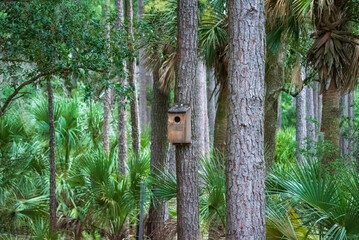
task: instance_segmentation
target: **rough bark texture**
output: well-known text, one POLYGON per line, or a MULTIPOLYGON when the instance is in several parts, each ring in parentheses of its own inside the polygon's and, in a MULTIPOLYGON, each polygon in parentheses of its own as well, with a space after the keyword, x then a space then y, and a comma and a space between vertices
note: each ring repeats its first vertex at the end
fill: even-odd
POLYGON ((209 133, 210 143, 213 144, 214 129, 215 123, 216 110, 215 103, 216 105, 215 98, 215 92, 214 94, 215 86, 215 77, 214 70, 213 68, 209 70, 208 87, 207 91, 208 105, 208 111, 209 133))
MULTIPOLYGON (((151 173, 156 174, 156 169, 160 169, 162 171, 166 171, 168 166, 167 157, 168 146, 167 135, 167 114, 169 103, 169 95, 160 90, 159 75, 160 64, 153 69, 153 99, 152 103, 151 140, 151 173)), ((147 227, 147 236, 153 239, 161 239, 161 233, 163 232, 163 228, 168 217, 168 204, 153 198, 151 202, 147 227)))
POLYGON ((305 144, 306 132, 306 119, 305 121, 306 113, 306 105, 305 101, 306 95, 306 88, 303 88, 296 98, 296 143, 297 141, 296 158, 298 163, 303 163, 304 159, 304 157, 302 153, 301 154, 301 149, 303 149, 305 144))
POLYGON ((197 116, 199 114, 194 96, 192 91, 195 87, 197 62, 197 42, 198 18, 197 14, 198 8, 198 2, 195 0, 179 0, 177 7, 178 12, 177 23, 177 47, 175 97, 175 103, 187 105, 191 106, 192 116, 191 122, 192 138, 192 144, 182 144, 176 145, 176 164, 177 186, 177 231, 179 240, 195 240, 199 239, 199 213, 198 190, 198 165, 197 161, 199 156, 198 145, 199 138, 197 116))
POLYGON ((282 127, 282 108, 281 101, 282 103, 282 98, 281 94, 279 94, 278 101, 278 108, 277 112, 278 110, 277 117, 277 130, 281 129, 282 127))
POLYGON ((228 99, 227 97, 228 93, 228 89, 227 82, 220 87, 219 94, 217 102, 218 106, 217 108, 215 120, 214 133, 213 148, 218 151, 224 153, 226 148, 227 135, 226 128, 227 130, 227 125, 228 103, 228 99))
MULTIPOLYGON (((322 118, 321 131, 324 135, 324 140, 331 144, 334 148, 339 149, 339 126, 340 120, 339 122, 340 117, 339 106, 339 96, 337 86, 336 88, 334 79, 332 79, 331 83, 328 89, 323 91, 323 95, 322 100, 323 104, 322 111, 322 118)), ((328 156, 323 158, 323 163, 328 163, 336 159, 336 154, 332 153, 328 156)))
MULTIPOLYGON (((283 53, 279 52, 278 56, 272 56, 273 60, 272 61, 268 60, 266 61, 270 61, 269 66, 266 73, 265 80, 266 86, 264 122, 264 137, 265 155, 266 169, 270 171, 270 169, 274 163, 275 156, 276 142, 278 119, 279 99, 284 82, 283 79, 283 71, 282 54, 283 53)), ((266 54, 269 55, 269 53, 266 54)))
POLYGON ((313 92, 313 88, 309 87, 306 87, 306 126, 308 141, 309 139, 312 149, 314 146, 314 142, 316 141, 315 126, 315 120, 314 107, 313 92))
MULTIPOLYGON (((118 151, 118 157, 119 157, 118 161, 119 173, 122 174, 126 174, 126 163, 128 158, 127 137, 127 120, 126 99, 122 96, 118 96, 118 151)), ((118 29, 123 21, 124 17, 123 1, 121 0, 115 0, 115 7, 119 14, 118 27, 117 25, 118 29)), ((120 76, 118 80, 120 84, 125 85, 126 83, 126 79, 125 79, 121 77, 120 76)))
POLYGON ((105 92, 104 99, 104 110, 103 129, 103 145, 106 152, 109 157, 110 151, 110 119, 111 109, 112 93, 111 89, 107 89, 105 92))
POLYGON ((314 113, 314 117, 316 121, 315 126, 315 139, 318 140, 319 134, 318 136, 320 127, 319 124, 319 92, 320 94, 319 84, 318 82, 314 82, 313 85, 313 97, 314 113))
MULTIPOLYGON (((130 86, 134 89, 133 95, 133 99, 130 104, 131 112, 132 137, 132 143, 133 151, 136 156, 140 156, 140 133, 139 112, 138 97, 137 90, 136 77, 135 73, 136 63, 134 56, 129 59, 127 64, 128 70, 128 82, 130 86)), ((127 31, 130 38, 128 42, 128 50, 134 54, 134 43, 133 20, 133 9, 131 0, 125 0, 125 16, 128 20, 127 31)))
POLYGON ((264 0, 239 0, 237 1, 228 1, 229 37, 229 78, 228 113, 226 175, 226 205, 227 209, 226 228, 226 240, 264 240, 266 236, 265 221, 265 181, 264 138, 263 130, 264 126, 265 70, 265 27, 264 0))
POLYGON ((206 68, 203 61, 198 61, 197 66, 197 74, 196 72, 197 79, 194 91, 195 91, 194 96, 197 100, 198 104, 197 105, 199 113, 198 114, 198 122, 200 122, 199 126, 199 134, 200 134, 199 138, 200 140, 198 144, 199 144, 199 150, 202 155, 204 155, 209 152, 209 139, 208 120, 207 105, 206 72, 206 68))
MULTIPOLYGON (((140 113, 140 117, 141 129, 142 129, 149 123, 149 119, 147 117, 147 108, 148 110, 147 103, 147 95, 146 91, 147 87, 147 80, 145 62, 144 50, 142 48, 140 49, 139 50, 139 66, 138 64, 139 72, 140 83, 139 90, 140 95, 139 97, 140 113)), ((143 16, 144 12, 144 1, 142 0, 137 0, 137 16, 139 20, 141 20, 143 16)))
POLYGON ((52 234, 56 234, 56 221, 57 223, 56 214, 57 205, 56 196, 56 176, 55 153, 55 137, 54 114, 54 110, 53 93, 52 88, 51 81, 49 78, 47 81, 48 103, 48 108, 49 130, 49 148, 50 182, 50 199, 49 203, 50 221, 50 230, 52 234))

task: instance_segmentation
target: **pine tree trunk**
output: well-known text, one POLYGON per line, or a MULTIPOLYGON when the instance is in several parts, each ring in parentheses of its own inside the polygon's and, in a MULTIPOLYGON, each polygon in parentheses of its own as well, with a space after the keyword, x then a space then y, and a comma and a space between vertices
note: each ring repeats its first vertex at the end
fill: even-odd
POLYGON ((218 152, 224 153, 226 148, 227 134, 227 125, 228 103, 228 98, 227 100, 228 93, 228 89, 227 82, 220 87, 219 94, 217 102, 218 105, 216 113, 214 129, 214 136, 213 147, 214 149, 220 151, 218 152))
MULTIPOLYGON (((151 140, 151 173, 156 175, 156 170, 167 171, 168 166, 167 157, 168 146, 167 135, 167 114, 169 103, 169 95, 160 90, 159 73, 160 66, 158 64, 153 71, 153 99, 152 103, 151 140)), ((147 236, 155 240, 165 239, 161 235, 163 228, 168 217, 168 204, 153 198, 151 202, 147 227, 147 236)))
POLYGON ((48 104, 49 131, 49 145, 50 179, 50 203, 49 207, 50 215, 50 230, 52 234, 56 234, 57 228, 56 230, 56 225, 57 221, 56 216, 57 203, 56 196, 56 175, 55 152, 55 135, 54 114, 54 110, 53 93, 50 79, 47 79, 48 104))
POLYGON ((216 110, 215 103, 216 105, 215 96, 215 91, 214 93, 215 87, 215 83, 216 85, 215 78, 214 70, 212 67, 209 71, 208 86, 207 92, 208 104, 208 115, 209 129, 209 133, 210 143, 213 144, 214 130, 215 122, 216 110))
MULTIPOLYGON (((140 94, 139 98, 140 112, 140 117, 141 129, 142 129, 148 124, 147 113, 147 91, 146 93, 147 87, 146 89, 147 84, 147 80, 145 62, 144 50, 142 48, 140 49, 139 50, 139 70, 140 86, 139 90, 140 94)), ((137 0, 137 12, 138 20, 142 20, 144 12, 144 1, 142 0, 137 0)))
POLYGON ((197 66, 197 79, 194 91, 195 91, 194 95, 197 101, 197 105, 199 113, 198 114, 198 122, 200 122, 199 127, 199 135, 200 133, 199 140, 200 138, 199 144, 200 148, 199 150, 202 156, 209 153, 209 143, 208 120, 207 105, 206 72, 206 68, 203 61, 198 61, 197 66))
POLYGON ((197 79, 196 74, 197 63, 198 17, 198 2, 195 0, 179 0, 177 7, 178 14, 177 21, 177 47, 175 95, 175 103, 190 106, 192 112, 191 127, 192 135, 192 144, 180 144, 176 145, 176 164, 177 186, 177 231, 179 240, 198 240, 200 235, 199 228, 198 175, 199 143, 199 127, 197 117, 199 113, 196 104, 193 93, 197 79))
POLYGON ((319 84, 318 82, 314 82, 313 85, 313 97, 314 113, 314 117, 316 122, 315 125, 315 139, 318 140, 319 136, 319 101, 319 84))
POLYGON ((306 87, 306 127, 308 140, 310 141, 311 149, 309 150, 313 151, 314 149, 314 142, 316 141, 315 130, 315 120, 314 107, 313 92, 313 88, 309 87, 306 87))
MULTIPOLYGON (((140 135, 139 112, 138 98, 137 89, 135 69, 136 67, 136 62, 134 57, 130 57, 127 64, 128 70, 128 82, 130 86, 134 89, 133 95, 133 99, 130 104, 131 112, 132 136, 132 145, 135 156, 140 156, 140 135)), ((134 54, 134 43, 133 20, 133 9, 131 0, 125 0, 125 16, 128 20, 127 31, 130 38, 128 42, 128 50, 134 54)))
POLYGON ((306 104, 305 100, 306 96, 306 88, 303 88, 296 98, 296 143, 297 141, 296 158, 298 163, 303 163, 304 159, 304 157, 301 151, 305 146, 306 130, 306 119, 305 121, 306 113, 306 104))
POLYGON ((264 0, 239 0, 237 1, 228 1, 229 39, 229 48, 228 85, 229 89, 228 102, 228 118, 226 160, 226 240, 262 240, 266 239, 265 218, 265 171, 264 148, 264 137, 263 130, 264 126, 265 74, 265 27, 264 0))
POLYGON ((110 119, 111 109, 112 93, 111 89, 107 89, 105 92, 104 99, 104 111, 103 130, 103 145, 106 152, 109 157, 110 153, 110 119))
POLYGON ((269 66, 265 76, 266 84, 265 106, 265 110, 264 117, 265 115, 264 126, 264 136, 265 156, 266 168, 268 172, 273 165, 275 160, 276 140, 278 120, 278 112, 279 100, 284 82, 283 79, 283 71, 282 54, 280 51, 277 56, 271 56, 275 59, 273 61, 267 60, 269 66))
MULTIPOLYGON (((340 120, 339 122, 340 117, 339 106, 339 96, 337 87, 335 85, 335 81, 336 80, 332 79, 328 90, 323 91, 322 102, 323 103, 322 110, 322 118, 321 131, 324 135, 324 140, 331 144, 334 149, 330 149, 335 151, 335 150, 339 149, 339 126, 340 120)), ((337 155, 334 151, 330 151, 330 155, 323 157, 322 162, 326 164, 336 159, 337 155)))
POLYGON ((282 96, 280 92, 278 99, 278 108, 277 112, 278 110, 277 123, 277 130, 281 129, 282 127, 282 106, 281 104, 282 100, 282 96))
MULTIPOLYGON (((118 152, 118 158, 119 156, 118 163, 119 173, 123 175, 126 174, 126 163, 128 158, 127 137, 127 120, 126 99, 122 96, 118 96, 118 152)), ((121 0, 115 0, 115 7, 119 15, 118 23, 117 28, 119 29, 121 24, 122 24, 124 17, 123 1, 121 0)), ((123 85, 126 85, 126 79, 119 77, 118 82, 123 85)))

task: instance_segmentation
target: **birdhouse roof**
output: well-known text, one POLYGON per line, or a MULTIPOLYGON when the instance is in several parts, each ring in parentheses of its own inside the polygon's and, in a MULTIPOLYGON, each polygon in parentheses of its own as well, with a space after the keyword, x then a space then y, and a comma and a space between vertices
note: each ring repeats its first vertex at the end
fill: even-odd
POLYGON ((170 113, 185 113, 189 111, 190 109, 190 107, 188 106, 175 106, 171 108, 167 111, 170 113))

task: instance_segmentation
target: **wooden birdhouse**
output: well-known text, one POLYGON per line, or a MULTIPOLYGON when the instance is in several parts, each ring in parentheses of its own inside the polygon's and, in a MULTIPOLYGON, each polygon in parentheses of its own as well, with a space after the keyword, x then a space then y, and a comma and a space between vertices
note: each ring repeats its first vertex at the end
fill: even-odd
POLYGON ((179 106, 177 105, 169 109, 168 114, 168 141, 172 143, 173 144, 178 144, 191 143, 191 111, 190 107, 181 105, 179 106))

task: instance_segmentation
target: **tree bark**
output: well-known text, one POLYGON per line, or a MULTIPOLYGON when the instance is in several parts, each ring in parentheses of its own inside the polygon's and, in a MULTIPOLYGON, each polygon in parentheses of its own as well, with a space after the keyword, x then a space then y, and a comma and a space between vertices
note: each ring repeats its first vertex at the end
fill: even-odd
POLYGON ((306 104, 305 100, 306 96, 306 88, 303 88, 296 98, 296 143, 297 141, 296 158, 298 163, 303 163, 304 159, 304 157, 301 151, 304 147, 305 146, 306 130, 306 122, 305 118, 306 114, 306 104))
POLYGON ((316 140, 315 127, 315 120, 314 107, 313 92, 313 88, 312 88, 308 86, 305 91, 306 93, 306 124, 307 136, 311 147, 310 151, 313 152, 314 148, 314 144, 316 140))
POLYGON ((263 130, 264 126, 265 70, 265 27, 264 0, 239 0, 237 1, 228 1, 229 37, 229 62, 228 71, 229 75, 228 82, 229 93, 228 98, 228 114, 226 168, 226 240, 264 240, 266 236, 265 221, 265 171, 264 148, 264 137, 263 130))
POLYGON ((320 90, 319 88, 319 84, 318 82, 314 82, 313 85, 313 97, 314 113, 314 117, 316 122, 315 125, 315 139, 318 140, 319 134, 319 99, 319 94, 320 90))
POLYGON ((133 99, 130 104, 131 112, 132 136, 132 145, 135 156, 140 156, 140 133, 139 112, 138 99, 136 79, 135 70, 136 66, 136 62, 134 56, 134 43, 133 20, 133 9, 131 0, 125 0, 125 16, 128 20, 128 24, 126 28, 129 36, 128 49, 132 55, 129 59, 127 63, 128 71, 128 82, 130 86, 134 89, 133 95, 133 99))
POLYGON ((216 85, 214 70, 212 67, 209 71, 208 86, 207 92, 208 104, 208 109, 209 135, 210 143, 213 144, 214 130, 215 123, 216 109, 215 104, 216 106, 215 96, 215 92, 214 94, 215 88, 215 83, 216 85))
MULTIPOLYGON (((119 156, 118 163, 119 173, 123 175, 127 174, 126 173, 126 163, 128 159, 127 135, 127 118, 126 99, 122 96, 118 96, 118 158, 119 156)), ((117 13, 118 11, 119 16, 117 28, 120 29, 120 25, 121 25, 124 19, 124 17, 123 0, 115 0, 115 6, 117 13)), ((126 79, 119 77, 118 80, 120 84, 125 85, 126 85, 126 79)))
MULTIPOLYGON (((279 100, 284 82, 283 79, 283 71, 282 54, 280 51, 277 56, 271 56, 269 59, 267 56, 267 63, 269 66, 265 76, 266 84, 265 107, 264 118, 265 116, 264 125, 264 136, 265 156, 266 168, 268 172, 273 165, 275 160, 276 140, 278 120, 279 100)), ((266 54, 269 56, 269 53, 266 54)))
POLYGON ((112 93, 111 89, 107 89, 105 92, 104 99, 104 110, 103 129, 103 145, 108 157, 110 154, 110 117, 111 109, 112 93))
MULTIPOLYGON (((143 48, 139 49, 139 70, 140 86, 139 90, 140 94, 139 99, 140 99, 139 103, 140 107, 140 117, 141 129, 143 129, 148 123, 149 122, 147 118, 147 91, 146 93, 147 87, 147 80, 145 62, 144 50, 142 49, 143 48)), ((137 14, 138 20, 142 20, 144 12, 144 1, 142 0, 137 0, 137 14)))
POLYGON ((194 91, 195 91, 194 95, 197 100, 198 104, 197 106, 199 111, 198 116, 198 122, 200 122, 199 127, 199 135, 200 133, 199 140, 199 150, 202 156, 209 153, 209 139, 208 120, 207 105, 206 72, 206 68, 203 61, 199 60, 197 64, 197 79, 194 91))
POLYGON ((213 149, 220 151, 218 152, 224 153, 226 148, 227 134, 227 125, 228 103, 228 98, 227 100, 228 93, 228 89, 227 82, 220 87, 219 94, 217 102, 218 105, 215 119, 214 132, 213 149))
MULTIPOLYGON (((167 114, 169 103, 169 95, 160 90, 159 73, 160 66, 158 63, 153 72, 153 99, 152 103, 151 140, 151 173, 156 175, 156 170, 167 171, 168 164, 167 159, 168 144, 167 137, 167 114)), ((147 236, 154 240, 165 239, 161 235, 163 228, 168 217, 168 204, 165 202, 159 201, 153 198, 151 202, 147 227, 147 236)))
POLYGON ((349 125, 348 144, 348 155, 351 157, 353 157, 354 146, 353 141, 354 129, 353 129, 354 111, 354 92, 352 92, 348 94, 348 116, 349 120, 348 125, 349 125))
POLYGON ((54 113, 54 107, 53 94, 51 82, 50 78, 48 78, 47 81, 48 103, 48 107, 49 129, 49 145, 50 179, 50 200, 49 204, 50 220, 50 230, 52 234, 56 234, 57 229, 56 226, 57 221, 56 214, 57 205, 56 194, 56 175, 55 152, 55 136, 54 113))
MULTIPOLYGON (((341 156, 343 156, 347 155, 348 140, 346 134, 347 136, 346 129, 347 131, 346 126, 344 123, 343 125, 341 124, 339 140, 339 145, 341 156)), ((348 110, 347 106, 348 102, 348 95, 345 93, 341 94, 340 95, 340 100, 339 98, 340 103, 339 106, 340 106, 339 110, 341 117, 341 121, 345 122, 348 117, 348 110)))
POLYGON ((328 90, 324 90, 322 96, 322 101, 323 105, 322 110, 322 119, 321 130, 324 135, 324 140, 331 144, 333 148, 334 152, 330 150, 330 156, 325 156, 322 160, 324 164, 330 163, 330 162, 335 160, 338 155, 334 153, 339 149, 339 125, 340 121, 339 120, 340 116, 339 107, 339 96, 337 87, 335 85, 335 81, 336 80, 332 79, 328 90))
POLYGON ((196 73, 197 64, 198 18, 198 2, 195 0, 179 0, 177 4, 178 17, 177 18, 177 48, 175 94, 175 103, 180 104, 187 105, 191 107, 192 114, 191 119, 191 129, 192 133, 191 144, 180 144, 176 145, 176 164, 177 186, 177 231, 179 240, 198 240, 200 235, 199 228, 199 213, 198 190, 198 168, 199 148, 198 144, 199 140, 198 109, 193 91, 197 80, 196 73))

